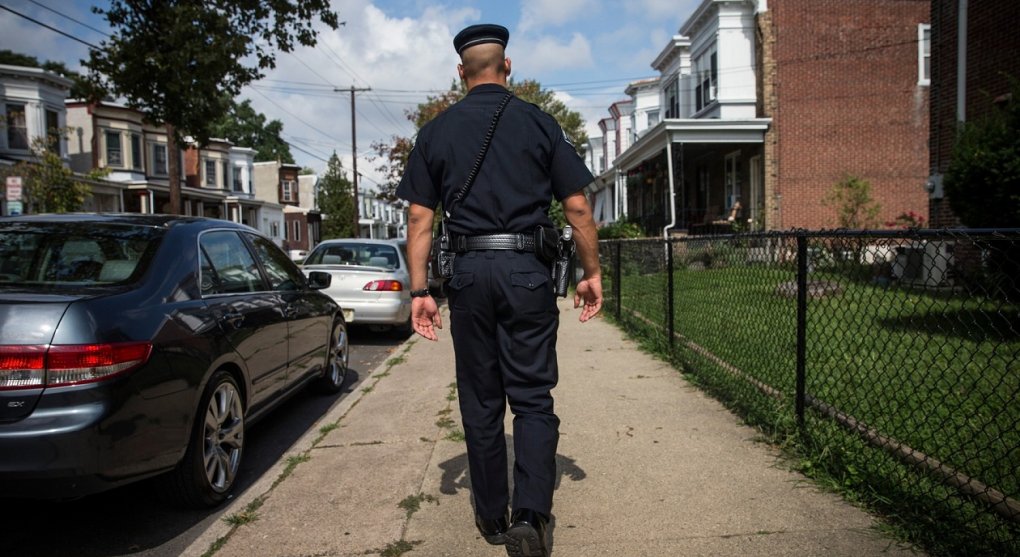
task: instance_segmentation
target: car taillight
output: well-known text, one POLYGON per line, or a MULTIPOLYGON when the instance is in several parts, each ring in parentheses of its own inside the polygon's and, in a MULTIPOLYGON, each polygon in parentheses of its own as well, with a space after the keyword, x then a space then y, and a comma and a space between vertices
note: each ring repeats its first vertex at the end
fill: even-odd
POLYGON ((403 291, 403 285, 400 281, 394 280, 376 280, 368 283, 364 286, 363 290, 368 291, 403 291))
POLYGON ((135 368, 145 363, 151 354, 151 342, 105 344, 40 346, 34 345, 0 347, 0 388, 5 390, 74 385, 102 381, 135 368))
POLYGON ((23 346, 0 346, 0 390, 24 389, 41 387, 45 380, 45 364, 46 346, 27 345, 23 346))

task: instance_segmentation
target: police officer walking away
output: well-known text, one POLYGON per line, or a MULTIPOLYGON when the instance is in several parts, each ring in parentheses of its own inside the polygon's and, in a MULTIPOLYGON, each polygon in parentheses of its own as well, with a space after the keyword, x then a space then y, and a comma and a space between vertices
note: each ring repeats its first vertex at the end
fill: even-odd
POLYGON ((510 557, 548 557, 546 527, 550 517, 555 479, 559 420, 554 412, 551 391, 557 384, 556 338, 559 318, 549 264, 536 253, 536 227, 553 228, 548 212, 553 197, 562 202, 566 218, 573 228, 578 257, 585 273, 575 288, 574 307, 582 307, 579 321, 587 321, 599 312, 603 301, 595 222, 582 189, 594 179, 554 118, 534 105, 510 96, 507 85, 512 63, 504 54, 510 33, 502 25, 473 25, 459 32, 452 42, 462 60, 457 68, 469 94, 421 129, 396 193, 410 203, 407 247, 410 267, 413 329, 431 341, 442 324, 438 309, 427 288, 427 264, 431 246, 434 211, 442 203, 452 248, 456 255, 447 288, 460 405, 467 444, 476 526, 489 544, 505 544, 510 557), (510 500, 504 421, 507 400, 514 415, 514 491, 510 500), (478 156, 490 132, 491 142, 487 153, 478 156), (481 161, 473 183, 468 178, 477 161, 481 161))

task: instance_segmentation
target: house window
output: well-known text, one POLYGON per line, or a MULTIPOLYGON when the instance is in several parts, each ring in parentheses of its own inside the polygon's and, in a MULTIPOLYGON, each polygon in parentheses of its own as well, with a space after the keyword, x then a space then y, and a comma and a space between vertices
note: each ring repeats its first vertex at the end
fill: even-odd
POLYGON ((694 64, 695 70, 695 75, 698 82, 695 89, 695 102, 696 110, 701 110, 716 100, 718 81, 717 53, 713 51, 706 55, 703 55, 696 60, 694 64))
POLYGON ((291 239, 296 242, 301 242, 301 222, 296 220, 292 221, 293 235, 291 239))
POLYGON ((659 110, 652 110, 647 113, 647 126, 652 127, 659 123, 659 110))
POLYGON ((220 174, 223 180, 223 189, 229 190, 231 187, 229 183, 231 176, 228 170, 228 164, 226 160, 221 160, 219 165, 220 167, 220 174))
POLYGON ((919 77, 918 84, 925 86, 930 85, 931 69, 931 30, 929 24, 920 24, 918 27, 918 65, 919 77))
POLYGON ((271 222, 269 227, 270 229, 270 236, 275 238, 279 237, 280 233, 279 228, 279 223, 275 221, 271 222))
POLYGON ((679 77, 676 77, 670 81, 664 92, 665 103, 666 109, 665 118, 670 119, 680 118, 679 101, 679 77))
POLYGON ((739 158, 740 152, 734 152, 727 155, 725 159, 724 191, 725 197, 725 209, 729 210, 739 201, 740 195, 739 158))
POLYGON ((25 150, 29 149, 29 145, 25 109, 25 105, 17 104, 6 104, 6 111, 7 144, 9 149, 18 149, 25 150))
POLYGON ((45 112, 47 140, 49 150, 59 156, 62 155, 61 148, 61 132, 59 124, 59 113, 54 110, 47 109, 45 112))
POLYGON ((290 202, 294 201, 294 181, 288 180, 282 180, 282 201, 286 202, 290 202))
POLYGON ((152 150, 152 174, 158 176, 168 176, 167 157, 167 147, 165 144, 151 143, 152 150))
POLYGON ((232 174, 232 186, 234 191, 239 192, 243 192, 243 185, 241 169, 240 167, 234 166, 232 174))
POLYGON ((216 187, 217 183, 216 174, 216 161, 207 159, 204 164, 205 168, 205 185, 208 187, 216 187))
POLYGON ((132 160, 131 168, 139 170, 143 169, 142 144, 142 139, 140 134, 130 134, 132 160))
POLYGON ((107 166, 116 167, 123 167, 123 154, 121 142, 121 136, 120 132, 110 131, 104 133, 106 145, 106 160, 107 166))

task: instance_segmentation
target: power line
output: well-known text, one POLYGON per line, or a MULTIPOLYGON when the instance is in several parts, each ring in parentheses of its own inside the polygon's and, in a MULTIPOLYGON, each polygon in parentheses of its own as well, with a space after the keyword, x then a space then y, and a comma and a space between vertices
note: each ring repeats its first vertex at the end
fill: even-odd
POLYGON ((32 22, 43 27, 59 34, 67 38, 71 39, 89 47, 94 50, 102 50, 101 48, 88 42, 33 18, 12 9, 4 5, 0 4, 0 8, 32 22))
POLYGON ((260 91, 258 87, 253 85, 249 85, 250 88, 282 111, 304 124, 313 130, 330 139, 337 141, 334 137, 309 123, 292 113, 282 106, 260 91))
POLYGON ((112 36, 108 33, 67 15, 61 12, 43 4, 35 0, 28 0, 32 3, 59 16, 78 24, 89 29, 105 36, 109 37, 112 36))

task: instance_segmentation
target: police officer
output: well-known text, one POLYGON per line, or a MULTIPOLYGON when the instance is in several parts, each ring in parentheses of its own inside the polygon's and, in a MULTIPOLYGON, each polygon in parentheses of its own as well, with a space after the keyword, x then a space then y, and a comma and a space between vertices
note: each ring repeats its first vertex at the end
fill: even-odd
POLYGON ((534 105, 511 96, 491 137, 491 145, 467 194, 456 203, 453 197, 463 186, 477 158, 498 106, 506 97, 511 64, 504 51, 510 34, 498 25, 472 25, 456 35, 453 45, 462 59, 457 68, 469 94, 421 129, 396 193, 410 203, 407 247, 410 264, 413 329, 431 341, 442 324, 438 309, 427 288, 427 263, 431 245, 434 211, 440 203, 448 213, 448 227, 456 252, 454 275, 447 284, 460 407, 463 418, 477 527, 489 544, 505 544, 510 557, 548 556, 546 533, 555 482, 559 418, 554 413, 551 391, 557 383, 556 337, 559 317, 548 263, 536 256, 533 238, 536 226, 553 227, 548 212, 552 198, 560 200, 572 228, 584 275, 575 288, 574 308, 583 306, 579 320, 586 321, 600 312, 602 296, 596 229, 583 188, 594 179, 554 118, 534 105), (509 499, 504 414, 507 400, 514 415, 513 428, 515 462, 513 499, 509 499))

